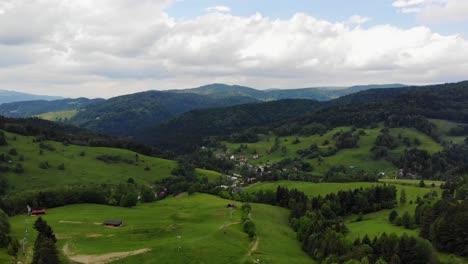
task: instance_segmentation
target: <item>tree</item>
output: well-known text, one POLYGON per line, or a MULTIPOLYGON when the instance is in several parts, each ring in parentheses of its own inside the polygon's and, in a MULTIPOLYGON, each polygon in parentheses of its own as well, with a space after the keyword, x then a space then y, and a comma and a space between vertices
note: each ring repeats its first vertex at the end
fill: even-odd
POLYGON ((7 250, 8 255, 12 256, 16 259, 20 246, 19 241, 15 238, 11 240, 7 250))
POLYGON ((419 187, 423 188, 427 186, 426 185, 424 181, 424 180, 421 179, 419 183, 419 187))
POLYGON ((146 203, 151 202, 153 202, 155 199, 155 195, 152 189, 146 186, 143 186, 141 189, 141 201, 146 203))
POLYGON ((57 241, 52 229, 40 216, 34 224, 34 229, 39 232, 34 245, 34 253, 33 257, 32 264, 59 264, 60 262, 58 255, 58 252, 55 245, 56 241, 57 241))
POLYGON ((65 166, 63 163, 59 165, 58 168, 60 170, 65 170, 65 166))
POLYGON ((4 211, 0 209, 0 247, 4 248, 8 246, 9 242, 9 234, 11 229, 7 214, 3 212, 4 211))
POLYGON ((398 214, 396 210, 392 210, 390 214, 389 215, 388 221, 389 220, 392 224, 398 216, 398 214))
POLYGON ((412 225, 412 221, 411 217, 407 211, 406 211, 402 217, 402 224, 404 227, 410 229, 412 225))
POLYGON ((4 146, 7 145, 6 137, 5 136, 4 132, 0 131, 0 146, 4 146))
POLYGON ((402 204, 402 205, 406 203, 406 193, 405 189, 402 189, 400 195, 400 204, 402 204))

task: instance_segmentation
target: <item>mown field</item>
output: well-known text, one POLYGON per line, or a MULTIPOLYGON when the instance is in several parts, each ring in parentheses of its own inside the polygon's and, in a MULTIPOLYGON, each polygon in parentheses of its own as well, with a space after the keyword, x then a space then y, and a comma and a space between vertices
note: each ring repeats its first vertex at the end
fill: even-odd
MULTIPOLYGON (((352 127, 337 127, 322 135, 315 135, 307 137, 295 136, 279 137, 279 148, 275 151, 271 151, 275 143, 275 136, 271 135, 260 135, 260 140, 255 143, 235 143, 223 142, 231 154, 235 155, 239 154, 238 150, 241 144, 247 146, 247 149, 242 152, 250 156, 254 153, 259 153, 259 159, 256 160, 250 159, 249 163, 256 164, 262 164, 278 162, 286 158, 300 157, 297 153, 298 150, 309 148, 312 144, 316 144, 319 148, 324 149, 335 146, 333 135, 341 131, 349 131, 352 127), (297 138, 301 142, 294 144, 297 138), (286 151, 280 150, 284 147, 286 151), (326 141, 330 142, 325 145, 326 141)), ((340 150, 337 154, 329 157, 323 157, 323 161, 319 162, 318 158, 306 160, 314 166, 313 175, 322 176, 333 166, 342 165, 357 168, 376 173, 382 172, 393 175, 396 173, 397 169, 392 163, 384 160, 374 160, 371 156, 371 151, 382 127, 371 129, 363 129, 365 135, 361 136, 357 148, 340 150)), ((413 129, 407 128, 394 128, 390 130, 390 134, 396 138, 401 137, 408 137, 412 142, 416 139, 420 142, 419 149, 424 149, 431 153, 435 153, 442 150, 442 146, 426 135, 413 129)), ((390 151, 389 155, 396 158, 400 156, 407 147, 400 143, 398 147, 390 151)))
MULTIPOLYGON (((251 215, 257 227, 258 240, 251 243, 239 224, 241 210, 235 209, 231 219, 230 210, 226 206, 229 201, 215 196, 203 194, 183 195, 148 204, 142 204, 130 209, 126 208, 87 204, 74 205, 50 209, 44 217, 54 230, 58 239, 57 245, 60 250, 73 261, 90 261, 94 263, 100 260, 114 258, 112 263, 243 263, 247 260, 260 259, 261 263, 314 263, 301 249, 300 243, 296 240, 294 231, 287 225, 289 210, 267 205, 254 204, 251 215), (125 226, 120 228, 110 228, 100 225, 105 218, 125 221, 125 226)), ((22 238, 27 225, 31 234, 29 240, 33 242, 34 236, 31 227, 36 218, 22 215, 11 218, 14 236, 22 238)), ((31 256, 31 247, 29 247, 29 256, 31 256)))
MULTIPOLYGON (((417 205, 416 202, 418 196, 422 197, 429 192, 436 191, 439 198, 442 191, 438 186, 444 182, 436 181, 425 181, 426 187, 424 188, 418 187, 419 181, 413 180, 401 180, 387 179, 377 183, 362 182, 344 183, 316 183, 288 181, 268 182, 260 182, 245 188, 245 191, 251 192, 271 190, 275 191, 278 186, 288 187, 290 189, 298 189, 311 197, 333 193, 343 190, 348 190, 358 188, 364 188, 374 186, 377 184, 394 184, 397 189, 398 202, 403 189, 406 193, 406 204, 399 203, 395 209, 400 217, 406 212, 413 215, 417 205), (430 187, 434 183, 435 187, 430 187)), ((404 227, 394 225, 387 220, 391 210, 382 210, 377 212, 363 215, 362 221, 356 221, 358 215, 353 215, 346 218, 345 222, 349 230, 347 237, 352 241, 357 238, 362 238, 367 234, 370 238, 386 233, 394 233, 398 235, 406 234, 418 237, 419 229, 405 229, 404 227)), ((437 252, 438 257, 446 263, 468 263, 468 260, 437 252)))
POLYGON ((36 117, 47 120, 52 121, 64 121, 69 119, 75 116, 79 111, 80 110, 66 110, 64 111, 60 111, 44 113, 39 115, 36 115, 36 117))
MULTIPOLYGON (((5 174, 10 186, 10 191, 14 192, 26 190, 39 190, 54 187, 68 185, 105 184, 112 184, 124 182, 131 178, 140 183, 152 183, 156 180, 171 176, 171 170, 177 166, 175 161, 145 156, 131 151, 121 149, 94 147, 85 147, 73 145, 65 145, 58 142, 49 141, 41 142, 56 150, 41 149, 39 143, 33 143, 34 137, 27 137, 5 132, 7 138, 8 146, 0 146, 0 154, 7 154, 11 159, 11 164, 7 162, 1 165, 13 168, 20 163, 24 169, 24 173, 16 173, 11 170, 5 174), (103 155, 118 156, 124 161, 113 163, 107 163, 96 158, 103 155), (40 168, 40 164, 45 162, 51 167, 47 169, 40 168), (16 149, 17 155, 8 154, 12 148, 16 149), (64 170, 59 169, 60 164, 64 164, 64 170)), ((220 174, 216 172, 198 169, 198 174, 207 176, 211 180, 215 180, 220 174)))
POLYGON ((464 142, 466 136, 451 136, 449 133, 450 129, 454 128, 460 125, 464 125, 462 123, 458 123, 445 120, 435 119, 430 119, 431 123, 435 124, 443 140, 456 144, 460 144, 464 142))
MULTIPOLYGON (((348 183, 315 183, 287 181, 280 181, 276 182, 265 182, 257 183, 246 188, 245 191, 252 192, 263 190, 270 190, 275 191, 278 186, 288 187, 290 189, 297 189, 303 192, 310 197, 323 196, 327 194, 359 188, 365 188, 385 183, 358 182, 348 183)), ((398 234, 407 233, 416 235, 418 231, 405 229, 402 227, 395 226, 388 222, 388 216, 391 210, 383 210, 375 213, 364 215, 363 221, 357 222, 355 220, 357 216, 350 216, 346 221, 350 231, 349 236, 352 238, 363 237, 366 233, 370 236, 378 235, 384 232, 390 233, 394 232, 398 234)), ((402 181, 400 185, 398 180, 393 180, 390 184, 394 184, 397 189, 398 201, 402 190, 406 192, 406 204, 398 204, 396 210, 401 217, 407 210, 412 215, 416 207, 416 201, 418 196, 422 197, 429 192, 433 190, 437 192, 440 198, 441 193, 441 189, 437 187, 433 188, 428 184, 428 187, 422 188, 410 185, 406 185, 409 181, 402 181)))

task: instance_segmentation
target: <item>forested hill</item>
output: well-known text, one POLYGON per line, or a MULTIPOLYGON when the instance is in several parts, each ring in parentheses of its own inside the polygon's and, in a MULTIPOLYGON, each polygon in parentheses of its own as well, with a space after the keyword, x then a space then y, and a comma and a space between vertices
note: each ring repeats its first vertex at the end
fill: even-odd
POLYGON ((241 105, 223 108, 218 108, 202 110, 196 110, 183 114, 168 122, 159 126, 147 128, 141 135, 141 140, 148 143, 171 148, 178 148, 193 147, 210 136, 226 136, 236 132, 243 131, 245 136, 252 135, 260 131, 256 130, 248 131, 249 128, 267 127, 314 110, 321 106, 320 102, 312 100, 294 99, 288 99, 256 104, 251 104, 241 105))
POLYGON ((88 130, 81 128, 61 123, 44 120, 37 118, 9 118, 0 116, 0 129, 9 132, 25 136, 35 136, 39 140, 51 140, 61 142, 65 145, 70 144, 83 146, 106 147, 126 149, 141 153, 147 155, 169 156, 166 152, 162 152, 154 148, 125 139, 113 137, 108 135, 98 134, 88 130))
POLYGON ((319 123, 329 128, 346 125, 367 126, 380 122, 385 122, 391 126, 407 126, 416 127, 427 134, 431 134, 432 126, 423 117, 450 120, 462 123, 468 123, 468 81, 458 83, 428 86, 424 87, 412 87, 397 89, 377 89, 360 92, 327 102, 322 102, 302 100, 288 100, 227 108, 193 111, 182 115, 164 124, 145 131, 142 135, 142 140, 166 147, 186 147, 193 148, 211 136, 228 136, 233 133, 241 133, 249 135, 249 131, 243 132, 247 129, 262 128, 263 132, 272 131, 280 135, 291 135, 296 133, 304 126, 315 123, 319 123))
POLYGON ((96 99, 79 98, 75 99, 68 99, 54 100, 50 101, 44 100, 24 101, 20 102, 7 103, 0 105, 0 115, 11 117, 27 117, 41 114, 49 112, 54 112, 59 111, 80 109, 89 105, 97 103, 104 101, 104 99, 96 99))
POLYGON ((348 87, 319 87, 311 88, 289 89, 279 89, 259 90, 248 87, 236 85, 216 84, 207 85, 196 88, 177 90, 172 90, 169 92, 180 93, 189 93, 213 96, 219 98, 224 98, 232 96, 247 96, 262 101, 266 101, 286 99, 309 99, 321 101, 325 101, 361 91, 371 89, 396 88, 406 87, 406 85, 398 84, 368 85, 360 85, 348 87))
POLYGON ((319 122, 332 126, 339 125, 353 125, 360 126, 372 123, 385 121, 391 116, 412 116, 419 115, 429 118, 434 118, 448 120, 463 123, 468 123, 468 81, 456 83, 419 87, 411 87, 399 89, 386 89, 370 90, 350 95, 328 102, 321 110, 298 117, 295 121, 300 123, 319 122))
POLYGON ((84 110, 76 114, 70 121, 70 123, 81 127, 95 131, 113 135, 135 137, 139 135, 139 131, 151 125, 155 125, 168 120, 178 114, 186 112, 195 109, 213 107, 220 107, 240 104, 257 102, 257 100, 248 97, 238 96, 234 96, 226 98, 214 98, 207 96, 192 94, 179 94, 155 91, 148 91, 134 94, 116 97, 107 100, 98 104, 90 105, 84 110))

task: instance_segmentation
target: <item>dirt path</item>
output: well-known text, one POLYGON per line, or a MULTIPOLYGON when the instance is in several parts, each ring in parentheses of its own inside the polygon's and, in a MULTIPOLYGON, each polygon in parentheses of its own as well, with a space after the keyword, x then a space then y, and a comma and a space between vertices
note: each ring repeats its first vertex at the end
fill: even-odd
POLYGON ((259 240, 260 240, 258 236, 255 241, 249 250, 247 255, 250 256, 257 250, 259 244, 259 240))
POLYGON ((60 223, 75 224, 83 224, 83 222, 77 221, 66 221, 62 220, 58 222, 60 223))
POLYGON ((63 246, 63 253, 68 256, 69 259, 75 262, 85 264, 104 264, 124 258, 136 255, 143 254, 151 250, 150 248, 145 248, 137 250, 132 251, 120 252, 116 252, 104 254, 94 255, 75 255, 73 256, 68 243, 63 246))
POLYGON ((219 230, 221 230, 225 227, 228 227, 232 225, 236 225, 241 223, 239 220, 238 222, 234 222, 224 225, 224 224, 219 227, 219 230))

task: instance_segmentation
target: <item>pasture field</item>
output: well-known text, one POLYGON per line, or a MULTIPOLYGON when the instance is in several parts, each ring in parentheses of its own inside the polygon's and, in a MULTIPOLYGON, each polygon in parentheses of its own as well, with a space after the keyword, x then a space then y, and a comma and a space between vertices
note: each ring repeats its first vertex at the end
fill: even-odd
MULTIPOLYGON (((383 178, 378 180, 380 181, 378 182, 386 183, 390 183, 402 185, 416 186, 417 187, 419 186, 420 180, 400 179, 389 179, 383 178)), ((424 180, 424 182, 427 187, 431 187, 432 184, 434 184, 434 186, 438 187, 442 186, 440 185, 446 182, 443 181, 429 180, 424 180)))
MULTIPOLYGON (((5 132, 7 138, 8 146, 0 146, 0 152, 8 155, 11 159, 11 164, 4 163, 12 169, 5 174, 10 186, 10 191, 38 190, 68 185, 105 184, 114 184, 124 182, 130 177, 140 183, 152 183, 156 180, 171 176, 171 170, 177 167, 176 161, 168 160, 146 156, 127 150, 111 148, 95 147, 87 147, 72 145, 65 145, 61 143, 52 141, 41 142, 54 150, 40 149, 40 143, 33 143, 34 138, 5 132), (96 158, 103 155, 118 156, 125 161, 107 163, 96 158), (19 163, 24 169, 24 173, 16 173, 11 170, 19 163), (49 168, 45 169, 38 166, 43 162, 48 162, 49 168), (16 149, 17 155, 9 155, 8 153, 12 148, 16 149), (62 163, 65 170, 58 169, 62 163)), ((197 173, 208 177, 208 179, 214 181, 221 175, 217 172, 197 169, 197 173)))
MULTIPOLYGON (((127 208, 88 204, 73 205, 51 209, 43 217, 52 227, 58 239, 57 246, 71 261, 96 263, 104 259, 111 260, 115 263, 241 263, 252 258, 261 260, 261 263, 314 263, 301 249, 300 243, 296 240, 294 231, 287 225, 289 211, 285 209, 267 205, 253 204, 252 218, 257 226, 258 240, 251 242, 239 223, 240 217, 240 209, 234 209, 231 219, 230 210, 225 206, 231 201, 205 194, 182 195, 152 203, 139 205, 131 209, 127 208), (122 227, 116 228, 104 227, 101 223, 106 219, 121 220, 126 224, 122 227)), ((34 232, 31 227, 36 218, 21 215, 10 218, 14 236, 22 238, 25 230, 25 219, 31 234, 30 241, 34 240, 34 232)))
POLYGON ((245 188, 245 192, 256 192, 261 190, 265 191, 267 190, 276 191, 278 186, 286 187, 289 189, 297 189, 303 192, 310 197, 320 196, 319 195, 323 196, 331 193, 335 193, 342 190, 349 190, 359 188, 364 188, 374 186, 378 184, 374 182, 363 182, 341 183, 315 183, 311 182, 289 181, 278 181, 276 182, 262 182, 256 183, 245 188))
MULTIPOLYGON (((327 194, 336 192, 369 187, 384 183, 361 182, 343 183, 315 183, 287 181, 280 181, 276 182, 264 182, 256 183, 244 189, 248 192, 256 192, 262 190, 267 190, 276 191, 277 186, 282 186, 291 189, 297 189, 303 192, 310 197, 323 196, 327 194)), ((349 237, 353 239, 360 237, 362 238, 365 234, 372 236, 378 235, 384 232, 390 233, 393 232, 400 234, 405 233, 417 235, 417 230, 410 230, 391 224, 388 220, 388 216, 391 210, 382 210, 374 213, 364 215, 364 219, 358 223, 355 220, 357 216, 351 216, 346 219, 346 223, 350 230, 349 237)), ((416 207, 416 201, 418 196, 422 197, 433 190, 437 192, 439 198, 441 194, 441 189, 437 187, 433 188, 429 185, 425 188, 407 185, 407 181, 403 180, 401 185, 397 180, 386 183, 396 185, 397 190, 398 202, 403 189, 406 193, 406 204, 399 204, 395 209, 401 217, 407 210, 412 216, 416 207)))
POLYGON ((463 125, 465 124, 453 122, 445 120, 437 119, 430 119, 431 123, 433 123, 437 128, 442 137, 445 141, 454 143, 455 144, 462 144, 467 136, 451 136, 449 133, 450 129, 457 127, 459 125, 463 125))
POLYGON ((45 113, 37 115, 36 116, 36 117, 47 120, 52 121, 64 121, 70 119, 76 115, 76 114, 80 111, 75 109, 73 110, 68 110, 52 112, 45 113))
MULTIPOLYGON (((349 131, 352 127, 337 127, 322 135, 315 135, 307 137, 296 136, 278 137, 279 146, 276 151, 272 151, 275 141, 275 136, 271 135, 260 135, 260 140, 255 143, 235 143, 223 142, 230 154, 237 154, 241 144, 248 147, 241 152, 247 155, 258 153, 259 159, 248 161, 253 164, 265 164, 278 162, 286 158, 299 158, 297 151, 301 149, 308 149, 312 144, 316 144, 319 148, 324 149, 335 146, 333 135, 341 131, 349 131), (296 139, 301 142, 294 144, 296 139)), ((318 158, 305 160, 313 165, 314 169, 312 174, 318 176, 324 175, 332 166, 343 165, 347 167, 353 167, 376 173, 383 172, 389 175, 393 175, 397 172, 397 168, 391 163, 383 159, 379 160, 374 160, 371 156, 371 150, 377 137, 380 133, 382 126, 371 129, 357 129, 363 130, 365 134, 361 136, 357 148, 340 150, 335 155, 327 157, 323 157, 320 163, 318 158)), ((417 147, 426 150, 431 153, 435 153, 442 150, 442 146, 426 135, 411 128, 392 128, 389 133, 396 138, 401 137, 408 137, 412 142, 417 138, 421 144, 417 147)), ((389 155, 393 157, 399 157, 407 147, 401 143, 398 147, 390 151, 389 155)))
MULTIPOLYGON (((370 187, 377 184, 394 184, 397 189, 397 194, 398 202, 403 188, 406 193, 406 204, 399 203, 395 209, 401 217, 406 211, 413 215, 417 205, 416 202, 418 196, 422 197, 429 192, 435 190, 440 198, 442 190, 437 187, 433 188, 429 185, 433 183, 438 186, 443 182, 435 181, 425 181, 427 187, 421 188, 414 185, 419 183, 419 181, 405 180, 395 180, 384 180, 380 183, 359 182, 347 183, 316 183, 288 181, 268 182, 262 182, 249 186, 244 190, 251 192, 270 190, 275 191, 278 185, 291 189, 295 188, 306 193, 310 197, 332 193, 342 190, 346 190, 370 187)), ((377 212, 363 215, 363 221, 356 222, 357 215, 351 215, 345 219, 346 226, 349 228, 348 239, 352 241, 357 238, 362 238, 367 234, 370 238, 386 233, 394 233, 398 235, 406 234, 419 237, 419 229, 405 229, 404 227, 394 225, 388 221, 388 216, 392 210, 382 210, 377 212)), ((468 263, 468 260, 454 256, 435 251, 440 260, 446 263, 468 263)))

